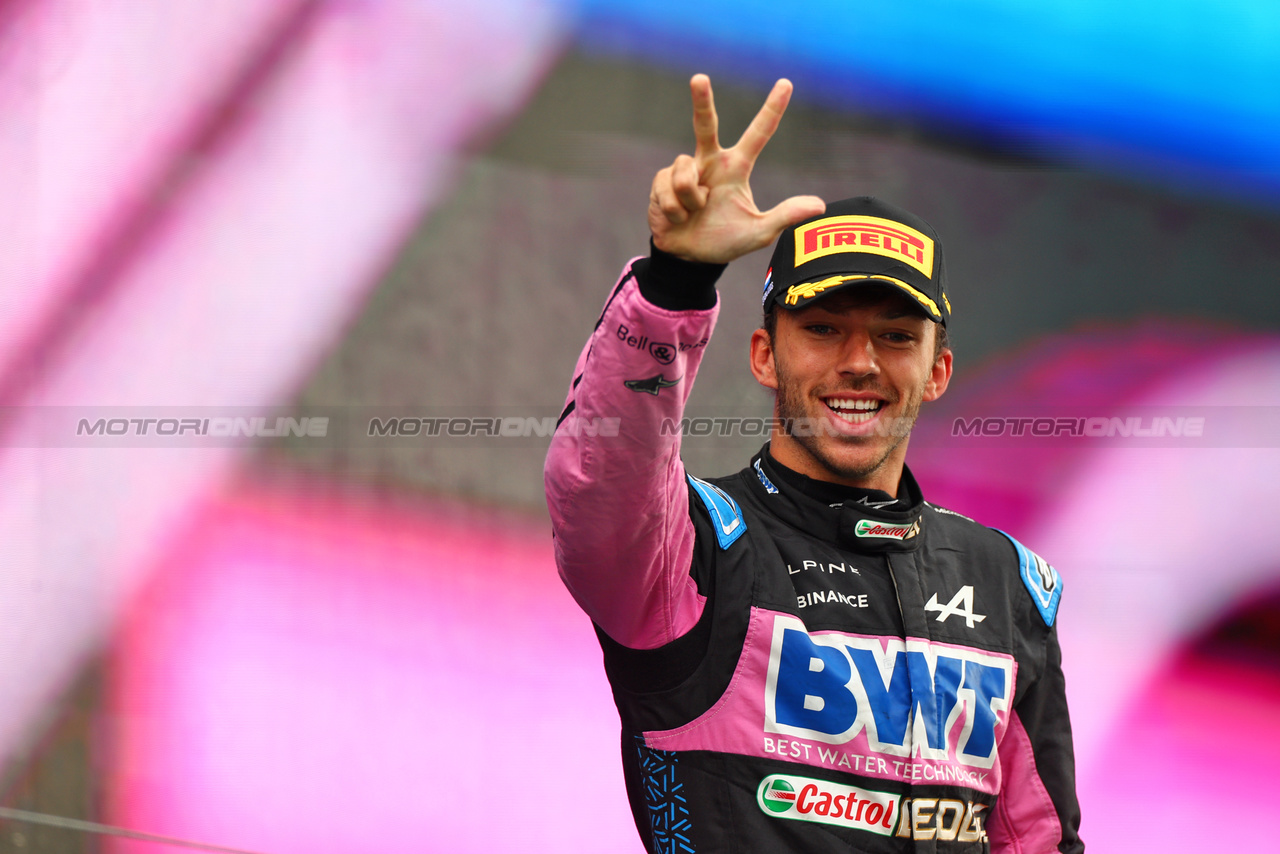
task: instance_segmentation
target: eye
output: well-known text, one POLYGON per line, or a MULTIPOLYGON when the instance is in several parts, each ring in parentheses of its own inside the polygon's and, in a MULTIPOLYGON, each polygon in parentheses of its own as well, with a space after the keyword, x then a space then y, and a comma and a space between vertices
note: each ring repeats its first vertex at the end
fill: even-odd
POLYGON ((832 326, 820 323, 810 323, 805 326, 806 331, 819 336, 823 336, 831 334, 836 331, 832 326))
POLYGON ((893 344, 906 344, 914 341, 914 336, 905 332, 895 331, 885 332, 881 337, 893 344))

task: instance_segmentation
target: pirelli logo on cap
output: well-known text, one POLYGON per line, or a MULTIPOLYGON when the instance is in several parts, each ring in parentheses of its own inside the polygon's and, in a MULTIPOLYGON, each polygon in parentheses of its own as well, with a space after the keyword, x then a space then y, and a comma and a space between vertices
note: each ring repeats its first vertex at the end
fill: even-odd
POLYGON ((820 219, 797 228, 795 234, 795 264, 797 268, 803 264, 828 255, 855 252, 874 254, 900 260, 923 273, 927 277, 932 278, 934 261, 934 241, 923 233, 897 222, 876 217, 860 216, 838 216, 820 219))

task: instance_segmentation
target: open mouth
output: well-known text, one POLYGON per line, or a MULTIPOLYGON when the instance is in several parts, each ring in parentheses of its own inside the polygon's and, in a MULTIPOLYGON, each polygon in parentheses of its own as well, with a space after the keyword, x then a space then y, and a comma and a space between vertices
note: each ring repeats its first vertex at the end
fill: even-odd
POLYGON ((823 401, 831 411, 840 418, 851 424, 861 424, 871 421, 878 413, 884 405, 884 401, 876 399, 829 398, 823 401))

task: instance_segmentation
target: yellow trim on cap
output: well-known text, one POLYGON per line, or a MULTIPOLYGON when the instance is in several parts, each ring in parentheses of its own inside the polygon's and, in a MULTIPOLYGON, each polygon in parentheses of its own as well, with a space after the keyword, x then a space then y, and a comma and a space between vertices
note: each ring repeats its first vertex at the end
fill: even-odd
MULTIPOLYGON (((826 290, 851 281, 860 280, 880 281, 894 285, 905 291, 934 316, 940 319, 942 315, 935 301, 904 281, 892 277, 881 275, 852 274, 834 276, 815 282, 805 283, 789 287, 784 301, 788 305, 797 305, 800 299, 810 299, 821 294, 826 290)), ((950 307, 948 302, 948 312, 950 307)))

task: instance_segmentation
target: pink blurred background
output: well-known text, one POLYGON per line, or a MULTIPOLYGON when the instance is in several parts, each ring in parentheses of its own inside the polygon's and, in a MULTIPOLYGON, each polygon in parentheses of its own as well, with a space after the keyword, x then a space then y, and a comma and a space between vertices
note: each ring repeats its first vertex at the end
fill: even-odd
MULTIPOLYGON (((371 417, 550 416, 617 267, 644 248, 643 200, 650 174, 687 145, 685 66, 576 31, 583 9, 535 0, 482 0, 454 10, 415 0, 129 1, 127 11, 84 0, 0 4, 0 188, 8 201, 0 269, 0 567, 0 752, 6 763, 0 848, 70 851, 180 851, 179 841, 256 852, 637 850, 617 757, 617 722, 592 631, 556 579, 538 478, 546 438, 376 441, 362 428, 371 417), (325 416, 325 437, 109 441, 75 433, 80 418, 325 416), (91 823, 55 832, 48 817, 91 823), (66 765, 68 743, 89 744, 66 765)), ((1077 745, 1084 836, 1092 851, 1261 849, 1256 821, 1230 816, 1280 794, 1280 574, 1274 517, 1280 502, 1279 220, 1272 206, 1092 165, 1085 169, 913 116, 812 99, 802 92, 756 178, 761 195, 880 193, 927 215, 956 249, 958 381, 919 425, 910 461, 929 499, 1012 532, 1057 566, 1066 583, 1060 623, 1077 745), (952 435, 954 420, 1043 413, 1078 416, 1199 412, 1210 427, 1205 442, 969 441, 952 435)), ((741 363, 763 262, 740 261, 723 280, 720 348, 708 357, 693 413, 760 415, 768 410, 741 363)), ((727 57, 716 83, 727 128, 751 114, 761 89, 727 57)), ((688 444, 690 469, 713 476, 743 465, 755 441, 688 444)))

